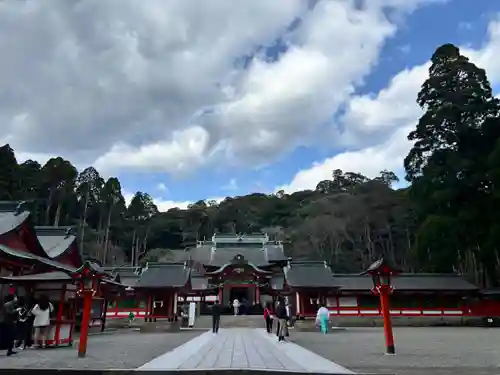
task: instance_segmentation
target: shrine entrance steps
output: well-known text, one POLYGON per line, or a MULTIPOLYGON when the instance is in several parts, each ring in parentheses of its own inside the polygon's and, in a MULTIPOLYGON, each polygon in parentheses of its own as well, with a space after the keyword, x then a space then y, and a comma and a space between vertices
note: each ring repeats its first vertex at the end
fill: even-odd
MULTIPOLYGON (((264 319, 262 315, 240 315, 236 316, 232 315, 222 315, 220 324, 221 328, 264 328, 265 324, 264 319)), ((195 325, 196 328, 201 328, 212 329, 212 317, 207 315, 208 316, 200 316, 196 318, 195 325)))
POLYGON ((278 343, 274 334, 269 334, 263 329, 235 328, 221 328, 217 335, 209 331, 168 352, 137 368, 138 371, 202 371, 206 374, 227 371, 232 374, 237 371, 242 374, 249 372, 260 373, 264 371, 269 374, 274 373, 292 372, 296 374, 354 374, 353 372, 291 342, 278 343))

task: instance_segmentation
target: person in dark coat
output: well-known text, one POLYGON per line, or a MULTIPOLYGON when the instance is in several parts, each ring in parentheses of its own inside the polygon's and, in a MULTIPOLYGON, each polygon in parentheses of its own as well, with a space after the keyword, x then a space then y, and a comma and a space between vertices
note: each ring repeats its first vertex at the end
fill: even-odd
POLYGON ((16 329, 16 349, 25 349, 29 346, 31 346, 31 332, 33 319, 31 319, 31 313, 30 315, 31 307, 27 303, 25 297, 19 297, 18 302, 19 317, 17 322, 16 329))
POLYGON ((219 328, 220 324, 221 310, 221 305, 216 301, 212 306, 212 321, 213 333, 218 333, 219 328))
POLYGON ((0 322, 2 325, 2 338, 4 342, 5 347, 7 350, 7 356, 12 356, 10 355, 17 353, 13 351, 16 331, 16 325, 17 319, 19 315, 19 311, 16 306, 17 302, 17 296, 10 294, 5 297, 3 306, 0 312, 0 322))
POLYGON ((286 327, 288 317, 287 312, 286 306, 285 302, 283 298, 281 298, 276 309, 276 317, 278 320, 278 326, 277 331, 278 341, 281 342, 285 340, 284 338, 286 333, 287 325, 286 327))

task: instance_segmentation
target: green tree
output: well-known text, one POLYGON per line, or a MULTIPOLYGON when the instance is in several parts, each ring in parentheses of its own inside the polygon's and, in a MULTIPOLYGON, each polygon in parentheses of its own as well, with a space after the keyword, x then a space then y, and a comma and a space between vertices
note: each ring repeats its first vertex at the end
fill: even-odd
POLYGON ((18 186, 18 166, 16 158, 13 149, 7 144, 0 147, 0 200, 11 200, 16 199, 17 192, 18 186))
POLYGON ((60 157, 48 159, 47 163, 41 169, 42 185, 48 193, 47 196, 47 202, 45 218, 46 225, 50 225, 50 214, 55 202, 57 202, 56 211, 54 217, 53 225, 58 227, 60 220, 63 206, 67 196, 73 192, 75 187, 75 183, 78 173, 77 169, 68 161, 60 157))
POLYGON ((80 222, 80 249, 83 250, 84 244, 85 227, 86 227, 89 206, 96 205, 98 201, 100 191, 104 182, 97 170, 93 167, 86 167, 78 176, 76 180, 76 192, 80 205, 83 206, 80 222))
MULTIPOLYGON (((481 149, 484 141, 483 128, 486 122, 498 116, 499 110, 498 100, 493 97, 491 87, 484 70, 477 67, 453 45, 446 44, 437 48, 431 59, 428 79, 424 82, 416 100, 424 112, 415 129, 407 138, 415 143, 404 162, 407 180, 412 182, 411 195, 417 208, 417 214, 421 225, 417 233, 416 249, 420 254, 419 259, 440 259, 435 262, 429 262, 440 271, 452 271, 457 267, 461 259, 477 257, 485 269, 489 267, 487 260, 492 256, 484 245, 485 227, 489 226, 479 212, 484 208, 485 198, 481 185, 488 185, 489 177, 485 174, 484 153, 481 149), (444 249, 443 244, 449 244, 444 249)), ((494 273, 491 269, 485 273, 490 273, 489 277, 494 279, 494 273)))

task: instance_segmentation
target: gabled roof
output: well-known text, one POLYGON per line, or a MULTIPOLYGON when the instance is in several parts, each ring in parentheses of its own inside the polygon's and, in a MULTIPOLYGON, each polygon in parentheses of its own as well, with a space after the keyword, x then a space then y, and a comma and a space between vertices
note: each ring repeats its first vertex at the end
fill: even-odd
POLYGON ((38 226, 35 229, 38 240, 46 254, 48 258, 55 259, 61 258, 72 251, 76 254, 71 254, 72 262, 75 266, 79 267, 83 263, 77 248, 75 248, 76 244, 76 237, 73 227, 60 227, 38 226))
POLYGON ((336 285, 331 269, 327 266, 325 262, 311 261, 291 261, 284 269, 285 277, 287 284, 292 287, 319 287, 328 288, 336 287, 336 285))
POLYGON ((8 201, 0 201, 0 236, 14 230, 23 224, 30 216, 30 212, 26 208, 26 202, 8 201))
POLYGON ((264 267, 273 263, 271 262, 283 261, 287 259, 284 254, 281 247, 276 245, 265 245, 261 248, 255 248, 235 247, 216 248, 216 246, 202 245, 198 247, 190 249, 190 256, 193 261, 206 265, 221 267, 230 262, 236 254, 241 254, 251 263, 259 267, 264 267))
POLYGON ((248 262, 253 264, 258 267, 259 266, 266 266, 270 262, 267 260, 266 253, 262 249, 256 248, 252 248, 244 249, 236 247, 232 247, 226 248, 211 249, 211 254, 210 265, 215 266, 222 267, 226 265, 231 262, 234 257, 239 254, 242 254, 248 262))
POLYGON ((142 267, 123 266, 118 267, 103 267, 104 271, 113 276, 116 281, 120 283, 129 287, 134 287, 137 283, 140 277, 142 272, 142 267))
MULTIPOLYGON (((401 274, 397 276, 393 276, 391 279, 396 292, 398 291, 479 291, 479 287, 469 282, 462 276, 455 274, 423 274, 401 274)), ((334 276, 335 283, 340 287, 340 291, 370 291, 373 287, 372 278, 368 275, 336 274, 334 276)))
POLYGON ((176 288, 184 287, 189 280, 190 270, 185 263, 156 263, 154 264, 148 264, 145 268, 143 272, 135 286, 135 288, 163 288, 167 287, 176 288))
POLYGON ((77 239, 73 232, 73 227, 58 227, 42 226, 38 226, 34 228, 39 241, 46 253, 48 257, 53 259, 63 254, 73 243, 77 239))
POLYGON ((7 256, 17 259, 21 259, 25 261, 29 261, 33 264, 41 264, 52 267, 57 270, 60 270, 68 272, 75 272, 77 268, 63 264, 54 260, 43 257, 30 253, 23 251, 18 251, 10 248, 4 245, 0 245, 0 252, 7 256))

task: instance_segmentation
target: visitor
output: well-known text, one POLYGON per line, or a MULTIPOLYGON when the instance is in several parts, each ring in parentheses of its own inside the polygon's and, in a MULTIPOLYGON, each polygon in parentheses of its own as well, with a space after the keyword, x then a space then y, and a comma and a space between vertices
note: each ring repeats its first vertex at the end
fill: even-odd
POLYGON ((266 326, 266 329, 268 333, 272 333, 273 321, 273 316, 271 307, 271 303, 267 302, 264 309, 264 318, 266 326))
POLYGON ((278 304, 276 311, 276 316, 278 320, 278 326, 277 330, 278 340, 280 342, 284 342, 285 338, 285 336, 287 333, 287 320, 288 318, 286 310, 286 306, 284 301, 282 297, 278 304))
POLYGON ((133 324, 133 323, 135 320, 135 316, 133 312, 131 310, 128 315, 128 327, 131 328, 133 324))
POLYGON ((329 317, 330 315, 329 311, 325 306, 324 304, 321 304, 321 307, 318 309, 316 319, 316 325, 319 325, 321 333, 326 334, 328 330, 329 317))
POLYGON ((211 311, 212 309, 212 323, 213 333, 217 335, 219 328, 220 324, 221 310, 221 305, 216 301, 212 306, 211 311))
POLYGON ((239 301, 236 297, 233 302, 233 306, 234 316, 240 315, 239 314, 240 303, 239 301))
POLYGON ((3 306, 0 312, 0 321, 2 325, 2 337, 3 345, 7 351, 7 356, 10 356, 17 353, 13 351, 15 338, 16 326, 16 322, 19 314, 16 308, 17 298, 14 294, 9 294, 5 297, 3 306))
POLYGON ((30 310, 28 306, 24 297, 19 297, 18 302, 18 318, 16 326, 16 344, 15 348, 23 350, 27 348, 30 344, 31 337, 29 327, 30 321, 29 317, 30 310))
POLYGON ((288 300, 288 296, 285 300, 286 318, 286 332, 285 336, 287 337, 289 336, 289 332, 288 329, 291 324, 292 315, 291 314, 291 309, 288 300))
POLYGON ((40 348, 46 348, 47 344, 47 336, 49 332, 50 328, 50 315, 54 309, 47 296, 45 295, 41 295, 39 301, 33 308, 31 312, 35 317, 33 324, 35 329, 35 341, 40 348))

